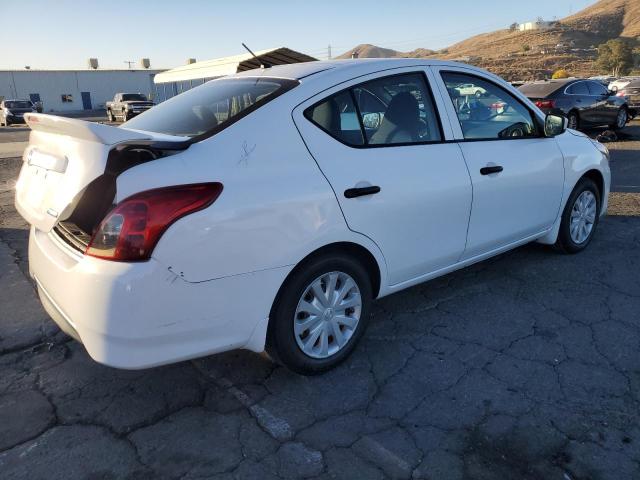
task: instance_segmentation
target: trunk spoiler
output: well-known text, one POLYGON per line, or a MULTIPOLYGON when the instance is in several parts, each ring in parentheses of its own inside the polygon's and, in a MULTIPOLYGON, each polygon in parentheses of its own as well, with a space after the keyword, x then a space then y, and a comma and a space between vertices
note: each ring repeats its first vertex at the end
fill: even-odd
POLYGON ((136 131, 75 119, 45 114, 35 113, 27 113, 24 116, 26 122, 32 130, 67 136, 87 141, 94 142, 105 145, 113 145, 125 142, 136 141, 145 141, 154 140, 151 135, 136 131))

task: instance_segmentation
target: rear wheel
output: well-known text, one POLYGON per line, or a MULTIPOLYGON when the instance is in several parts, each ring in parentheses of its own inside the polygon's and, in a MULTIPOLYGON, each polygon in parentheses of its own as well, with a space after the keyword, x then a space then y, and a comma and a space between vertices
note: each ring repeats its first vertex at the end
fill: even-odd
POLYGON ((600 212, 600 201, 601 195, 597 186, 593 180, 585 177, 580 180, 574 189, 569 198, 562 215, 561 223, 556 247, 560 250, 566 253, 576 253, 585 249, 590 242, 595 232, 598 223, 600 212))
POLYGON ((475 93, 475 97, 478 98, 482 97, 482 92, 479 90, 478 89, 475 93))
POLYGON ((316 258, 297 268, 282 287, 271 312, 267 340, 267 351, 272 358, 295 372, 308 375, 320 373, 336 366, 348 357, 363 334, 369 317, 372 300, 372 286, 367 272, 361 263, 346 255, 333 254, 316 258))
POLYGON ((625 127, 628 120, 628 113, 626 108, 623 107, 619 109, 617 114, 615 123, 612 125, 610 125, 611 128, 617 130, 623 129, 625 127))
POLYGON ((573 111, 569 113, 567 117, 568 121, 568 128, 570 128, 576 130, 579 128, 580 124, 580 120, 578 112, 574 111, 573 111))

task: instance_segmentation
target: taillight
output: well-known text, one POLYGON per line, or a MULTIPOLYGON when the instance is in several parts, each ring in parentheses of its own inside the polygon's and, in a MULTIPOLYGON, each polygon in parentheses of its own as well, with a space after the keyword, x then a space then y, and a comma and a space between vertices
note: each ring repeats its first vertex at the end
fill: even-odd
POLYGON ((101 223, 86 249, 85 254, 95 257, 117 261, 140 261, 149 259, 154 248, 161 236, 171 224, 184 216, 206 208, 216 200, 224 188, 221 183, 205 183, 167 187, 142 192, 129 197, 118 204, 101 223))
POLYGON ((555 108, 555 101, 553 100, 539 100, 535 102, 536 106, 542 109, 551 109, 555 108))
POLYGON ((624 90, 622 91, 618 91, 616 94, 616 96, 620 97, 624 97, 626 96, 626 92, 624 90))

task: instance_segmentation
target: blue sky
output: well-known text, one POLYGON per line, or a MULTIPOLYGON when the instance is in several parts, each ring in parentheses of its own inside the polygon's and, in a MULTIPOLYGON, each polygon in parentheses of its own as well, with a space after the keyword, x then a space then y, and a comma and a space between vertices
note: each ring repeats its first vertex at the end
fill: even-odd
POLYGON ((249 0, 219 1, 193 0, 152 1, 118 0, 0 0, 0 18, 3 24, 0 47, 0 68, 22 68, 26 65, 36 68, 85 68, 88 57, 97 57, 102 68, 126 68, 124 61, 149 57, 154 68, 169 68, 184 64, 189 56, 202 60, 242 53, 241 41, 255 50, 284 46, 322 58, 327 56, 327 45, 331 44, 333 54, 338 55, 360 43, 370 43, 399 50, 410 50, 418 47, 441 48, 478 33, 504 28, 514 21, 528 21, 542 15, 545 19, 560 18, 593 4, 596 0, 541 0, 529 1, 497 0, 387 0, 303 1, 299 0, 265 1, 249 0))

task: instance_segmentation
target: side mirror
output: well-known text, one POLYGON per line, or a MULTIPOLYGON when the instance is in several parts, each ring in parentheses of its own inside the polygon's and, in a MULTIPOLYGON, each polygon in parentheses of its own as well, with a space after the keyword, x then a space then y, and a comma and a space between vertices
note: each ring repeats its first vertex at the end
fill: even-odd
POLYGON ((550 114, 545 117, 544 132, 546 137, 554 137, 563 133, 567 130, 568 120, 564 117, 550 114))
POLYGON ((382 117, 381 113, 367 113, 363 115, 362 120, 363 126, 368 129, 377 129, 380 125, 382 117))

